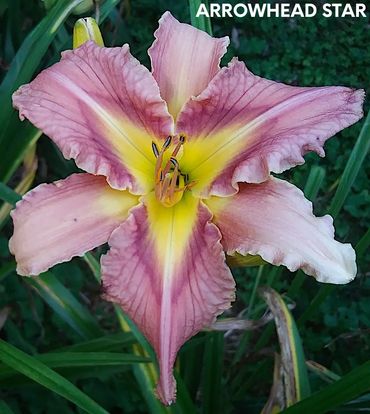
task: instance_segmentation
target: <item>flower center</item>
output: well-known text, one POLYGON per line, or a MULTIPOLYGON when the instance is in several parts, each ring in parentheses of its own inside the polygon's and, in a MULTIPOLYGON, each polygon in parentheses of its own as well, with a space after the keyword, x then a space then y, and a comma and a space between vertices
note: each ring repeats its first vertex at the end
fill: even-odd
POLYGON ((155 193, 157 200, 161 202, 166 207, 171 207, 179 202, 182 198, 185 191, 191 187, 194 183, 188 181, 188 175, 181 172, 178 159, 180 155, 180 151, 185 142, 185 137, 180 135, 175 143, 173 143, 175 137, 169 136, 165 141, 160 151, 156 143, 152 142, 152 149, 156 158, 155 173, 155 193), (165 152, 173 146, 173 150, 169 158, 165 156, 165 152))

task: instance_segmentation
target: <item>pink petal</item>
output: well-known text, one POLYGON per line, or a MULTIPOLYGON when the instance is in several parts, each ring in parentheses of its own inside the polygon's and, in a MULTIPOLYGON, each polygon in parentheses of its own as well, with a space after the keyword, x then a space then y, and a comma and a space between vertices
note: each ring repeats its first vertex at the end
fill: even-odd
POLYGON ((176 386, 172 371, 177 352, 183 343, 201 329, 214 321, 215 317, 229 307, 234 297, 234 282, 229 269, 225 264, 225 258, 220 241, 220 234, 215 225, 209 222, 211 215, 208 209, 187 192, 181 202, 170 208, 160 206, 153 196, 146 198, 145 203, 133 209, 127 220, 113 233, 109 240, 111 249, 107 255, 102 258, 102 270, 103 284, 106 298, 121 305, 142 331, 153 346, 159 360, 160 372, 158 395, 165 404, 170 404, 175 400, 176 386))
POLYGON ((49 184, 42 184, 26 194, 11 213, 14 225, 14 233, 9 243, 10 250, 15 256, 17 263, 17 272, 22 275, 36 275, 46 270, 57 263, 67 261, 76 256, 81 256, 86 252, 106 242, 112 232, 127 216, 129 209, 137 203, 137 198, 126 191, 113 190, 106 182, 104 177, 87 174, 75 174, 65 179, 49 184))
POLYGON ((113 48, 101 48, 93 42, 88 42, 76 50, 64 52, 61 61, 40 73, 32 83, 22 86, 13 96, 14 106, 19 110, 21 119, 27 118, 47 135, 58 145, 66 158, 74 158, 78 166, 88 172, 106 176, 112 187, 119 189, 131 189, 136 193, 144 193, 147 189, 148 175, 152 179, 155 161, 151 148, 151 143, 154 138, 163 139, 173 131, 173 122, 164 102, 160 97, 158 86, 149 71, 130 55, 128 46, 113 48))
POLYGON ((154 35, 156 39, 148 52, 151 58, 153 75, 157 81, 163 98, 167 103, 170 112, 175 119, 184 104, 191 96, 200 94, 219 70, 220 58, 225 54, 229 41, 228 37, 220 38, 213 38, 206 33, 187 24, 179 23, 169 12, 165 12, 159 21, 159 27, 154 35))
POLYGON ((343 284, 352 280, 356 274, 355 252, 350 244, 343 244, 334 240, 333 219, 328 215, 321 217, 315 217, 312 212, 312 205, 298 188, 284 181, 271 177, 268 181, 260 184, 241 184, 239 192, 232 197, 224 198, 213 197, 207 200, 207 204, 214 214, 214 221, 221 231, 223 246, 228 254, 240 253, 244 255, 248 254, 259 255, 266 261, 275 265, 283 265, 293 272, 300 268, 306 273, 313 276, 320 282, 343 284))
POLYGON ((326 140, 342 129, 358 121, 363 116, 362 107, 365 92, 344 87, 294 87, 264 79, 254 75, 246 69, 244 63, 233 60, 229 67, 221 70, 201 95, 188 102, 178 117, 177 130, 188 135, 187 151, 181 161, 183 169, 195 180, 199 182, 197 190, 207 194, 210 186, 214 195, 229 195, 235 193, 238 182, 258 183, 267 179, 270 171, 279 173, 296 165, 304 163, 303 155, 309 151, 316 151, 320 156, 324 155, 323 145, 326 140))

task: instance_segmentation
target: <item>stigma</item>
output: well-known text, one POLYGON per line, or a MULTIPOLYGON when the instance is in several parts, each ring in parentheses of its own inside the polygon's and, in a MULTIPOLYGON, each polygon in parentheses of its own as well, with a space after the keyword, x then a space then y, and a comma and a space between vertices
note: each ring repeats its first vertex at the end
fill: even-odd
POLYGON ((159 149, 156 143, 152 142, 152 149, 156 158, 155 173, 155 195, 158 201, 166 207, 171 207, 179 202, 182 198, 185 191, 190 188, 193 183, 189 183, 187 174, 183 174, 180 169, 179 160, 178 160, 181 156, 182 147, 185 142, 185 137, 181 135, 177 138, 172 136, 167 137, 163 144, 161 149, 159 149), (169 156, 165 154, 171 147, 173 149, 169 156))

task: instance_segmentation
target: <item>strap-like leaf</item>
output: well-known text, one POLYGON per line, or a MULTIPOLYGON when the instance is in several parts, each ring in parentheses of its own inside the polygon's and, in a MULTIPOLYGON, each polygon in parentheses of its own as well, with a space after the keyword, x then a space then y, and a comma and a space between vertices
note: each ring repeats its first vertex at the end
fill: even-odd
POLYGON ((96 320, 91 314, 88 309, 84 307, 68 289, 63 286, 51 272, 46 272, 38 277, 25 279, 27 283, 31 285, 37 292, 54 311, 79 334, 84 338, 94 338, 102 335, 102 332, 96 320))
POLYGON ((197 17, 197 13, 200 7, 206 7, 207 11, 208 9, 208 0, 189 0, 189 6, 191 22, 192 26, 204 31, 211 35, 212 35, 212 28, 210 18, 202 14, 197 17))
MULTIPOLYGON (((77 368, 84 367, 109 366, 119 366, 129 364, 145 362, 149 362, 150 360, 144 357, 135 355, 122 353, 102 352, 57 352, 37 355, 33 357, 47 366, 52 369, 68 367, 73 367, 77 368)), ((14 375, 18 370, 0 364, 0 379, 1 381, 14 375)))
POLYGON ((370 389, 370 360, 344 376, 339 380, 328 386, 324 389, 303 400, 283 411, 282 414, 297 414, 308 413, 323 414, 333 410, 343 404, 352 400, 370 389))
POLYGON ((310 390, 307 371, 303 349, 299 334, 293 318, 281 296, 277 292, 267 287, 261 290, 262 295, 274 316, 281 352, 281 361, 283 369, 285 398, 286 406, 290 406, 311 394, 310 390))
POLYGON ((60 395, 91 414, 108 414, 108 412, 101 407, 88 396, 81 391, 69 381, 49 368, 44 364, 36 359, 21 351, 15 347, 0 339, 0 358, 5 364, 52 391, 60 395))

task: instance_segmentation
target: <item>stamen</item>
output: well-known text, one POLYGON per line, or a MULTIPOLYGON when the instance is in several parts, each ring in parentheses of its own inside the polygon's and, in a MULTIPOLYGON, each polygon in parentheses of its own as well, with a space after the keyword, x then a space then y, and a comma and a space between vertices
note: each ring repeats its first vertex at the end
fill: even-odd
POLYGON ((178 167, 179 165, 179 164, 176 158, 172 157, 170 157, 170 161, 174 167, 178 167))
POLYGON ((169 174, 165 176, 163 182, 161 183, 160 196, 160 200, 163 200, 166 196, 169 186, 171 182, 171 177, 169 174))
POLYGON ((152 150, 156 158, 155 173, 155 193, 157 200, 167 207, 171 207, 180 201, 185 191, 193 186, 193 182, 189 183, 189 175, 181 173, 179 162, 177 158, 181 148, 185 142, 185 136, 181 135, 175 138, 168 135, 159 151, 158 146, 153 140, 152 145, 152 150), (176 139, 172 152, 169 157, 165 157, 166 150, 170 147, 174 139, 176 139), (165 158, 168 161, 164 161, 165 158))
POLYGON ((160 151, 158 151, 158 149, 157 145, 153 142, 152 143, 152 148, 153 152, 157 159, 155 169, 155 180, 156 184, 161 181, 162 181, 165 174, 162 175, 162 169, 163 155, 164 153, 170 145, 172 140, 172 136, 168 136, 165 141, 160 151))
POLYGON ((168 136, 165 141, 163 145, 162 150, 166 150, 170 145, 172 140, 172 136, 168 136))
POLYGON ((157 146, 156 143, 152 142, 152 150, 156 158, 160 157, 159 156, 159 151, 157 146))
POLYGON ((163 171, 164 171, 164 174, 166 174, 170 171, 171 165, 174 163, 170 160, 175 159, 180 149, 183 144, 185 139, 182 140, 180 136, 179 141, 173 151, 169 160, 166 164, 163 171))
POLYGON ((172 175, 172 177, 169 188, 168 193, 168 197, 170 202, 172 201, 174 193, 175 193, 176 186, 179 174, 178 169, 178 165, 176 165, 172 175))

